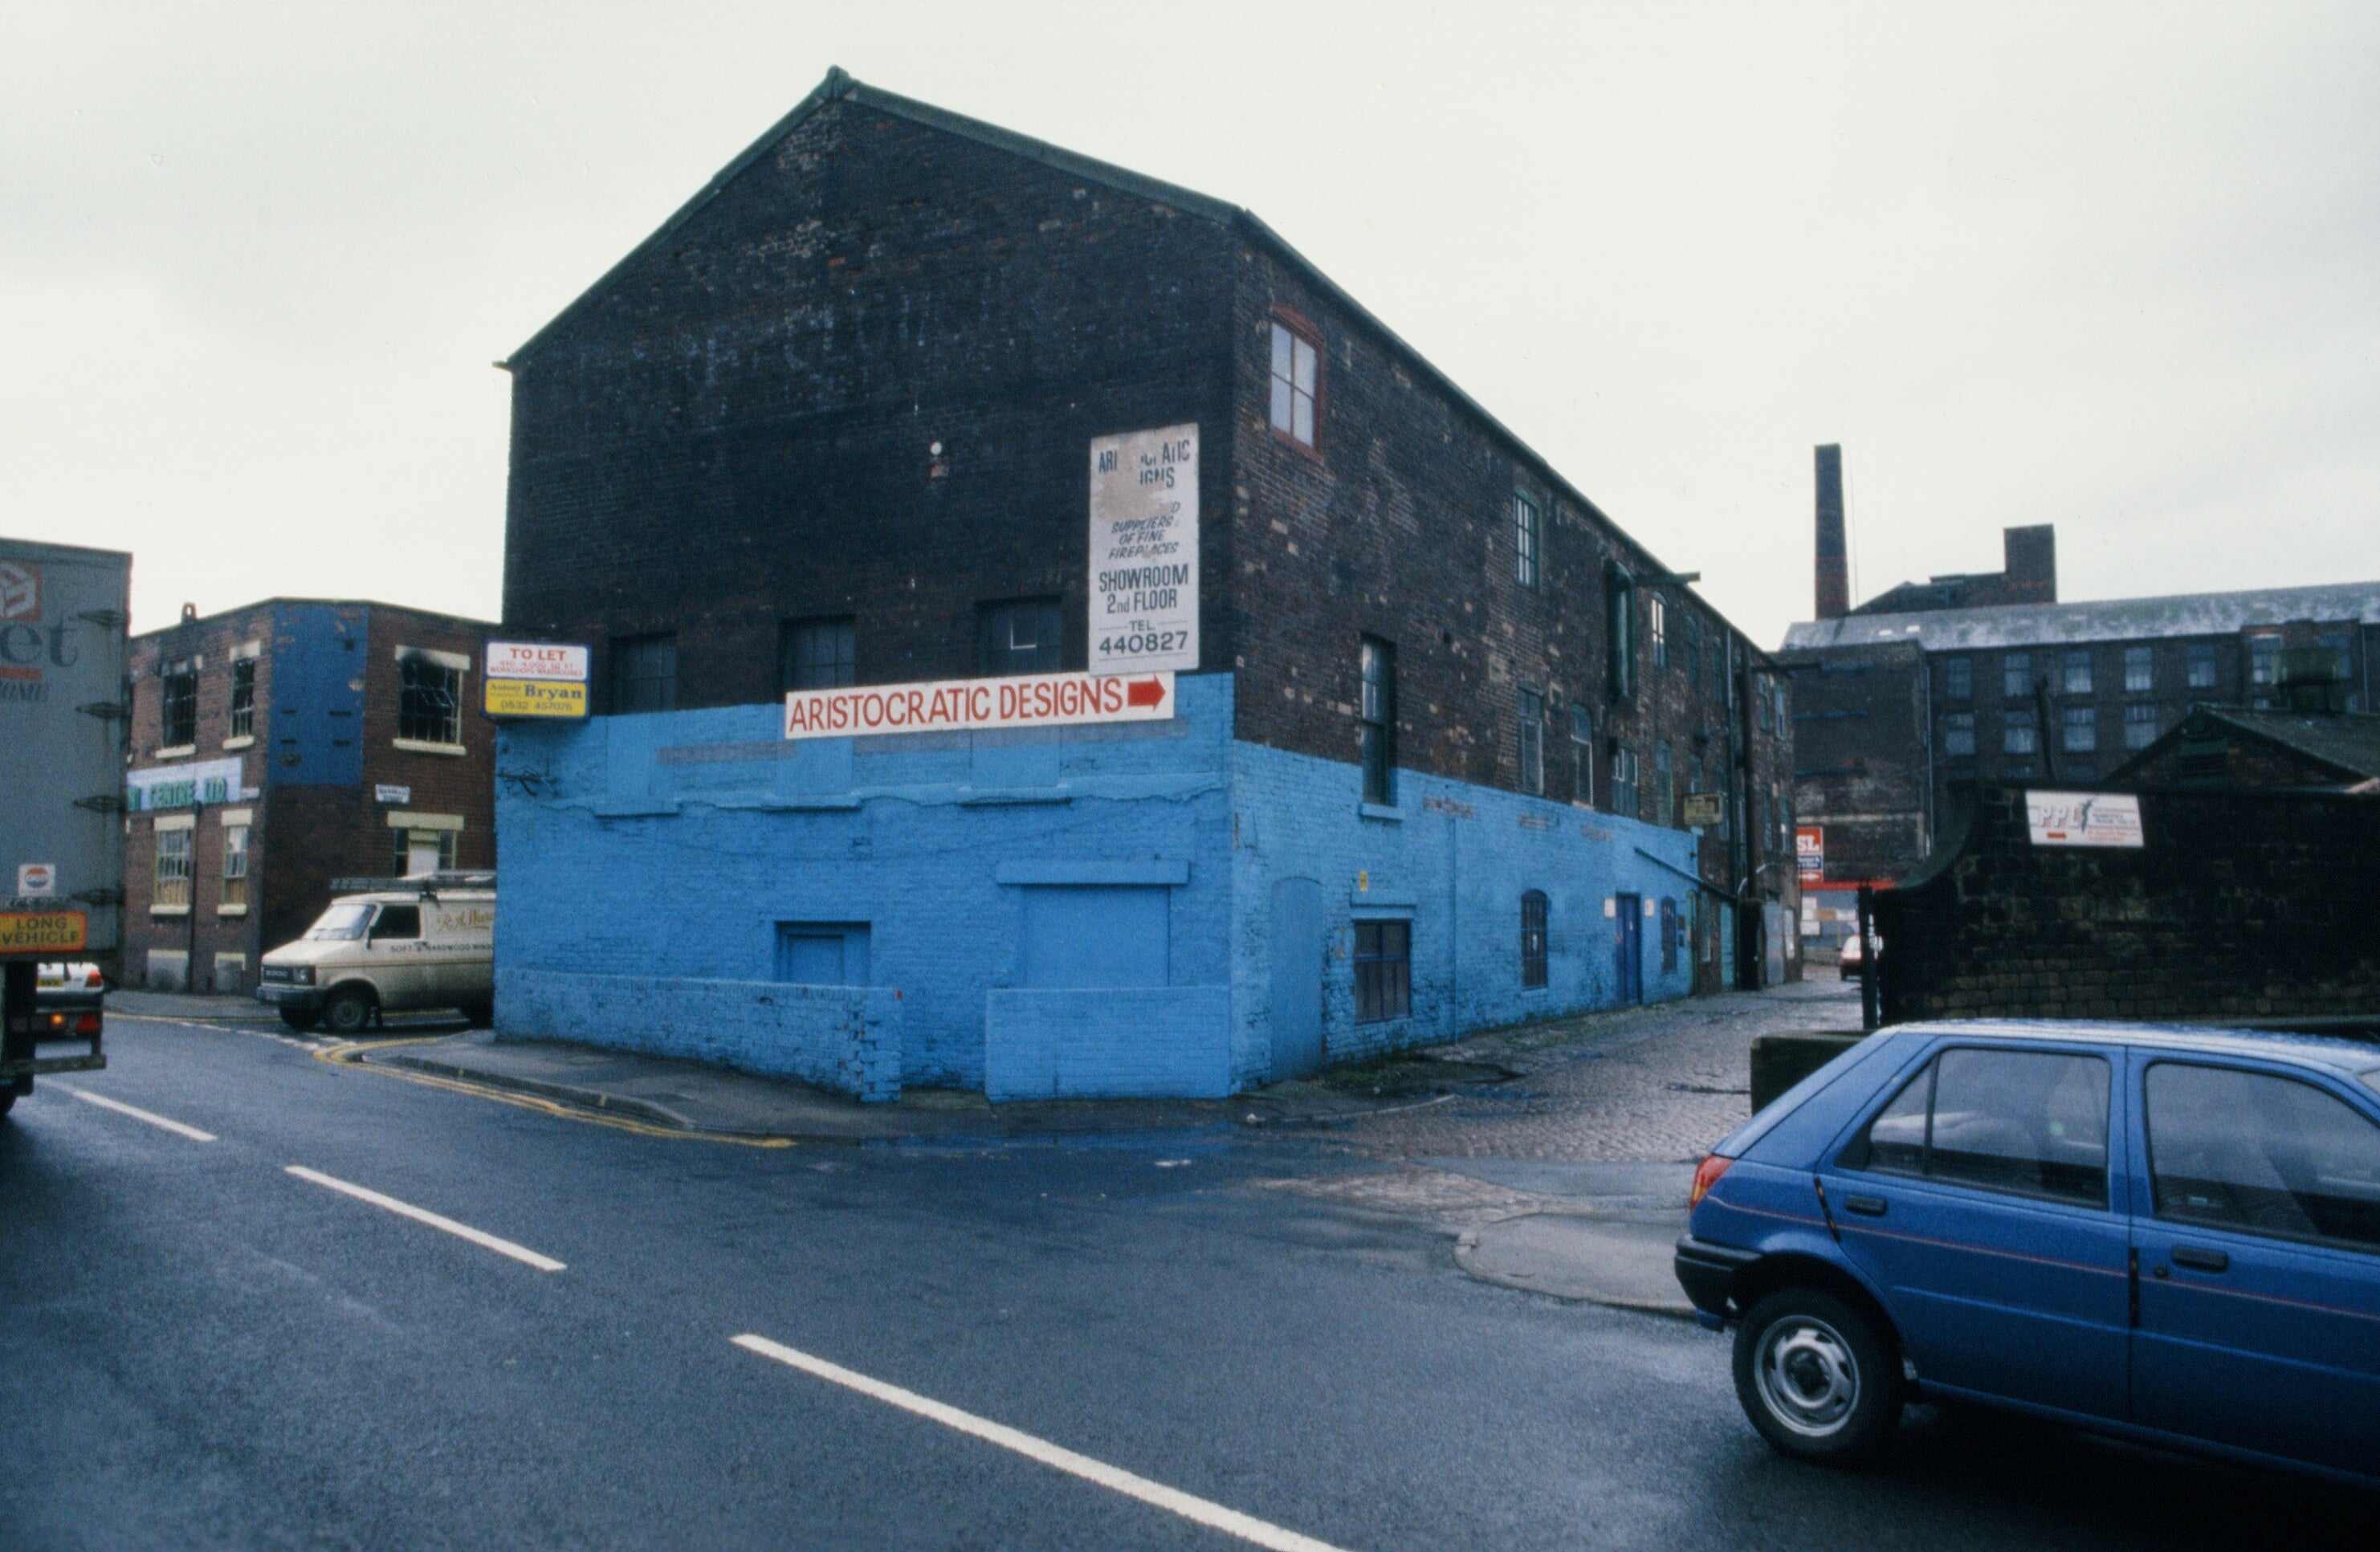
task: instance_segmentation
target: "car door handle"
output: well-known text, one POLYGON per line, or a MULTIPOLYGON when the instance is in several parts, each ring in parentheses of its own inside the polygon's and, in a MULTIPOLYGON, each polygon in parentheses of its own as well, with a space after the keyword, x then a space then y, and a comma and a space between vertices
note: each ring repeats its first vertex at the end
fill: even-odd
POLYGON ((2228 1268, 2228 1257, 2227 1253, 2184 1245, 2175 1245, 2170 1252, 2170 1258, 2174 1265, 2210 1272, 2223 1272, 2228 1268))
POLYGON ((1866 1216, 1884 1216, 1888 1210, 1888 1202, 1879 1196, 1851 1194, 1844 1197, 1843 1204, 1847 1211, 1866 1216))

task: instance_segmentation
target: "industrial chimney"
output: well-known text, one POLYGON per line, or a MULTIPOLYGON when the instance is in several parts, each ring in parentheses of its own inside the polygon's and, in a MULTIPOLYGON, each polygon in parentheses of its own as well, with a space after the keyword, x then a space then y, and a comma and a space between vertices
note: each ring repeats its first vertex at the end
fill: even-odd
POLYGON ((1850 609, 1840 450, 1840 444, 1820 444, 1815 449, 1815 617, 1822 620, 1842 617, 1850 609))

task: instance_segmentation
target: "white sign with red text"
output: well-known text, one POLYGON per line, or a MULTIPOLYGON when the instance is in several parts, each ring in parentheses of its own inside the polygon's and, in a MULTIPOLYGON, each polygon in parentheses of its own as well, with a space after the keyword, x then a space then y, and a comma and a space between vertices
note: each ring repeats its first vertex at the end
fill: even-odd
POLYGON ((789 692, 785 701, 784 737, 790 739, 863 736, 891 734, 1046 727, 1087 723, 1172 720, 1175 716, 1173 673, 1168 672, 1129 675, 1100 675, 1075 673, 789 692))
POLYGON ((2095 846, 2139 848, 2145 846, 2139 800, 2136 794, 2067 793, 2027 790, 2026 795, 2031 843, 2035 845, 2095 846))
POLYGON ((537 680, 584 683, 589 677, 589 648, 580 645, 490 641, 486 643, 485 678, 502 680, 537 680))

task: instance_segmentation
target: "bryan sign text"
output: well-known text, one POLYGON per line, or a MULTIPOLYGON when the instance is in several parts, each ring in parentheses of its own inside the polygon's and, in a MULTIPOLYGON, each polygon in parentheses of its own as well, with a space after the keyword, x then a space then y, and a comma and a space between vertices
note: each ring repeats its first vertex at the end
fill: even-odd
POLYGON ((1090 443, 1089 517, 1088 666, 1093 673, 1120 674, 1153 670, 1196 671, 1199 661, 1199 507, 1196 423, 1095 439, 1090 443))
POLYGON ((784 735, 787 739, 860 736, 888 734, 1056 726, 1095 722, 1171 720, 1174 716, 1173 676, 1170 672, 1116 677, 1070 673, 1012 677, 791 692, 786 698, 784 735))

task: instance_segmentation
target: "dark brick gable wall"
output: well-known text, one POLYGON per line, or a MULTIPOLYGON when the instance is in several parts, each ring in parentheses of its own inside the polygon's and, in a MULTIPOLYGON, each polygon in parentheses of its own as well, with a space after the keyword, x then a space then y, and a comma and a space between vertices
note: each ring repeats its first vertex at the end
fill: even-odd
POLYGON ((1928 843, 1926 660, 1914 643, 1839 649, 1821 654, 1788 654, 1779 659, 1793 680, 1793 772, 1798 823, 1824 828, 1825 879, 1836 882, 1884 881, 1897 878, 1925 855, 1928 843))
POLYGON ((2370 881, 2380 875, 2380 801, 2332 795, 2162 789, 2140 794, 2146 846, 2137 850, 2032 845, 2022 786, 1961 787, 1962 813, 1945 823, 1943 845, 1925 877, 1877 896, 1876 919, 1884 945, 1878 974, 1886 1022, 1977 1016, 2139 1019, 2274 1018, 2366 1014, 2380 1009, 2380 931, 2374 927, 2370 881))
MULTIPOLYGON (((1729 627, 1682 587, 1663 587, 1671 662, 1655 665, 1648 633, 1650 587, 1636 589, 1640 685, 1632 702, 1609 697, 1606 567, 1616 562, 1642 578, 1657 572, 1651 559, 1601 516, 1560 495, 1537 467, 1375 331, 1268 252, 1243 247, 1233 329, 1237 374, 1231 615, 1241 682, 1236 731, 1243 739, 1346 762, 1359 755, 1360 637, 1373 634, 1397 648, 1401 766, 1511 790, 1520 789, 1518 693, 1524 685, 1546 696, 1546 795, 1565 798, 1575 790, 1568 709, 1584 704, 1595 719, 1595 804, 1611 808, 1611 742, 1624 738, 1639 756, 1640 818, 1656 818, 1656 746, 1671 744, 1675 791, 1682 802, 1695 753, 1704 757, 1704 791, 1718 791, 1729 760, 1755 744, 1756 793, 1785 777, 1784 740, 1728 706, 1729 627), (1269 429, 1269 334, 1277 312, 1319 331, 1325 346, 1317 446, 1311 451, 1269 429), (1516 578, 1514 492, 1526 491, 1543 513, 1540 574, 1535 588, 1516 578), (1690 613, 1704 653, 1699 672, 1684 661, 1690 613)), ((1726 843, 1715 831, 1706 834, 1706 872, 1725 869, 1726 843)))
MULTIPOLYGON (((809 615, 856 615, 858 678, 880 683, 975 674, 978 603, 1042 595, 1062 600, 1067 665, 1085 662, 1087 443, 1095 436, 1190 420, 1205 427, 1205 574, 1227 576, 1228 235, 1217 224, 963 138, 846 102, 821 108, 680 229, 516 362, 504 610, 510 629, 596 644, 599 697, 610 637, 675 630, 683 708, 774 699, 780 623, 809 615)), ((1231 651, 1220 589, 1210 588, 1203 627, 1209 663, 1231 651)))

